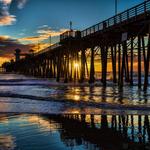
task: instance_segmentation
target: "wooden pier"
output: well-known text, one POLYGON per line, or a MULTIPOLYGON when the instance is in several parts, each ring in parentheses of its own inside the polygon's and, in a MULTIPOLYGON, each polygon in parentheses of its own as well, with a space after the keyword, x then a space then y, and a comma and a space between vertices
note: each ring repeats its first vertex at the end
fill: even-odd
POLYGON ((89 81, 89 83, 94 83, 96 79, 95 72, 95 61, 96 57, 99 57, 99 65, 101 69, 101 81, 103 86, 107 86, 108 74, 108 62, 111 62, 112 68, 112 81, 116 84, 121 88, 124 86, 124 82, 132 86, 134 83, 134 73, 136 72, 138 79, 138 87, 146 91, 148 84, 149 69, 150 49, 150 0, 147 0, 140 4, 110 18, 88 28, 82 31, 78 31, 70 30, 60 35, 60 42, 53 45, 33 55, 29 55, 22 59, 10 63, 6 65, 6 70, 28 75, 39 77, 50 78, 55 78, 58 83, 62 78, 66 82, 75 81, 84 82, 87 78, 89 81), (133 66, 137 63, 137 67, 133 66), (143 82, 142 77, 145 77, 143 82))

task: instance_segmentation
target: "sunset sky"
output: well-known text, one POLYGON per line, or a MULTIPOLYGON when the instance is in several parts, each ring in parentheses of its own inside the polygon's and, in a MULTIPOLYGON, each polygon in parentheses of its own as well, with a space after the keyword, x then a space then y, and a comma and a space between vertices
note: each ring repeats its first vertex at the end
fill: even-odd
MULTIPOLYGON (((49 45, 49 36, 52 35, 52 43, 58 42, 58 35, 65 31, 69 28, 69 22, 72 21, 73 23, 73 29, 82 30, 114 15, 115 9, 114 11, 115 6, 114 1, 116 0, 0 0, 0 64, 5 61, 9 60, 13 55, 15 49, 18 48, 22 49, 23 52, 27 52, 30 48, 31 49, 37 50, 37 43, 41 43, 39 48, 41 49, 49 45)), ((140 3, 145 0, 118 0, 118 13, 128 8, 140 3)))

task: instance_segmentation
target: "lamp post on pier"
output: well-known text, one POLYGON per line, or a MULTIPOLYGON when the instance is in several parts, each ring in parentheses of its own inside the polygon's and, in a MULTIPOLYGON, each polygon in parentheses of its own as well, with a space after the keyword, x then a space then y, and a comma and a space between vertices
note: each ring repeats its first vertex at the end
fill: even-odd
POLYGON ((117 5, 118 0, 115 0, 115 15, 117 15, 118 11, 118 3, 117 5))
POLYGON ((70 21, 70 32, 72 29, 72 21, 70 21))
POLYGON ((52 38, 50 34, 49 39, 49 43, 51 47, 52 44, 52 38))

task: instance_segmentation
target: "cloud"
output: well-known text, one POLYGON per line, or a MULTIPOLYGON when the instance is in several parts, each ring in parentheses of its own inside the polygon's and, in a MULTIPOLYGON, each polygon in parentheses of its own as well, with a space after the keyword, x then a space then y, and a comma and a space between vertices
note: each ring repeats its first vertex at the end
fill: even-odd
POLYGON ((25 45, 20 43, 17 39, 12 38, 6 35, 2 35, 4 36, 0 36, 0 59, 3 58, 3 61, 0 62, 1 64, 4 60, 9 59, 10 59, 14 57, 14 50, 18 48, 22 50, 22 52, 27 53, 29 51, 30 47, 29 45, 25 45))
POLYGON ((21 36, 26 35, 24 34, 26 33, 22 32, 17 35, 21 36))
POLYGON ((47 26, 48 25, 42 25, 44 26, 40 27, 39 28, 37 31, 37 33, 43 35, 41 36, 49 37, 49 36, 53 37, 58 36, 64 32, 68 30, 69 29, 64 29, 54 30, 47 26))
POLYGON ((3 44, 6 46, 11 45, 9 44, 20 43, 16 40, 18 39, 14 39, 9 36, 5 35, 1 35, 0 38, 0 45, 3 44))
POLYGON ((9 11, 9 7, 12 1, 13 0, 0 0, 0 26, 8 25, 12 25, 16 20, 16 16, 10 14, 9 11))
POLYGON ((46 29, 41 29, 36 32, 39 34, 41 34, 41 36, 50 37, 48 36, 54 37, 58 36, 64 32, 68 30, 66 29, 61 29, 57 31, 56 30, 46 29))
POLYGON ((38 28, 40 29, 44 28, 48 28, 48 25, 44 24, 46 25, 39 26, 38 28))
POLYGON ((16 6, 20 9, 24 8, 25 3, 26 5, 27 0, 18 0, 18 5, 16 6))
POLYGON ((67 29, 53 30, 49 27, 47 25, 43 25, 45 26, 43 27, 38 28, 37 33, 38 35, 37 36, 33 36, 21 38, 18 40, 21 42, 25 42, 34 43, 41 42, 48 39, 51 35, 51 37, 56 37, 63 33, 63 32, 67 31, 67 29))
MULTIPOLYGON (((12 2, 12 0, 0 0, 0 26, 12 25, 13 24, 16 22, 16 16, 11 14, 10 15, 9 8, 12 2)), ((17 0, 17 5, 18 9, 22 9, 26 3, 28 1, 26 0, 17 0)))
POLYGON ((1 2, 6 5, 7 5, 11 4, 12 0, 0 0, 0 2, 1 2))
POLYGON ((8 16, 4 16, 0 17, 0 26, 8 25, 12 25, 15 21, 16 23, 16 17, 12 15, 6 15, 8 16))
POLYGON ((20 42, 25 42, 26 41, 31 43, 35 43, 36 42, 45 40, 45 38, 38 36, 32 36, 28 37, 25 37, 18 39, 20 42))

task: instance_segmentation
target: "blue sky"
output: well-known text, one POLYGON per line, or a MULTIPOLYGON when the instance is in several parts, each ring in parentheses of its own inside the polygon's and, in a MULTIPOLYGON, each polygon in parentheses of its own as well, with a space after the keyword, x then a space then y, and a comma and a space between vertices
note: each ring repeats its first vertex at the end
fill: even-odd
MULTIPOLYGON (((57 42, 57 36, 64 31, 69 28, 69 22, 72 21, 73 23, 73 29, 82 30, 114 15, 115 13, 115 0, 0 0, 0 45, 5 43, 1 40, 8 40, 8 44, 10 42, 19 44, 23 43, 24 44, 34 44, 40 42, 48 42, 48 35, 50 34, 53 36, 52 41, 53 43, 57 42)), ((145 0, 118 0, 118 12, 123 11, 131 7, 144 1, 145 0)), ((0 47, 0 56, 11 51, 5 50, 3 54, 2 47, 0 47)), ((7 47, 9 45, 4 45, 7 47)), ((10 49, 13 51, 13 48, 10 49)))
MULTIPOLYGON (((11 36, 15 38, 18 38, 26 36, 31 36, 36 35, 36 32, 39 26, 47 25, 54 30, 65 29, 69 28, 69 21, 71 20, 73 23, 73 28, 76 29, 81 30, 96 23, 108 18, 114 15, 114 1, 116 0, 27 0, 22 9, 18 9, 17 6, 17 0, 13 0, 11 4, 10 3, 10 8, 9 10, 10 14, 16 16, 16 23, 15 21, 12 25, 6 26, 1 26, 0 29, 0 33, 3 35, 7 35, 11 36)), ((139 3, 143 1, 144 0, 118 0, 118 12, 120 12, 139 3)))

